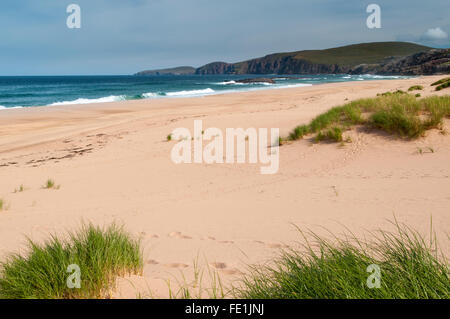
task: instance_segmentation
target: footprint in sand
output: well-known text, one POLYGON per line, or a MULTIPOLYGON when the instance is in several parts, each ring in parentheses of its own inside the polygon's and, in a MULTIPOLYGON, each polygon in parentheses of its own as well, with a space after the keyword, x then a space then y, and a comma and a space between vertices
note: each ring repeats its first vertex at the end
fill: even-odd
POLYGON ((170 264, 165 264, 166 267, 173 268, 186 268, 190 267, 186 264, 180 263, 168 263, 170 264))
POLYGON ((223 269, 227 268, 227 267, 226 263, 220 262, 216 262, 209 264, 213 267, 217 269, 219 269, 223 270, 223 269))
POLYGON ((234 244, 234 242, 232 241, 219 241, 219 243, 224 244, 234 244))
POLYGON ((146 263, 150 265, 156 265, 160 263, 155 260, 148 260, 146 263))
POLYGON ((225 269, 220 272, 226 275, 239 275, 243 274, 242 272, 235 268, 231 268, 233 269, 225 269))
POLYGON ((146 235, 148 234, 144 231, 143 231, 139 233, 140 237, 148 237, 152 239, 156 239, 160 237, 159 236, 155 234, 146 235))
POLYGON ((230 275, 243 274, 238 269, 234 268, 228 268, 227 264, 223 262, 217 262, 213 263, 210 263, 210 265, 214 268, 218 270, 222 273, 226 275, 230 275))
POLYGON ((254 242, 265 246, 269 248, 276 249, 285 248, 289 248, 289 246, 283 244, 277 243, 266 243, 262 241, 256 240, 254 242))
POLYGON ((193 238, 187 235, 185 235, 180 232, 173 232, 168 235, 168 236, 172 238, 183 239, 191 239, 193 238))

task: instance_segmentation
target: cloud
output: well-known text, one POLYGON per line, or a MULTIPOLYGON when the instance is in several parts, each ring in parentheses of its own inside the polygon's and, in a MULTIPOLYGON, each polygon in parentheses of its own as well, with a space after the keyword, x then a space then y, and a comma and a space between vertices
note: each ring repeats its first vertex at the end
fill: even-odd
POLYGON ((448 38, 448 34, 440 28, 438 27, 434 28, 431 28, 426 31, 423 36, 423 38, 431 40, 439 40, 448 38))

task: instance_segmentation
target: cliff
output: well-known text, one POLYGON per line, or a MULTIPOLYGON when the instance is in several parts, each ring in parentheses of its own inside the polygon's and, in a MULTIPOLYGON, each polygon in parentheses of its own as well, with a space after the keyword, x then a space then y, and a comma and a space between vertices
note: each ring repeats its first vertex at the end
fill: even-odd
POLYGON ((323 50, 310 50, 273 54, 258 58, 236 63, 218 62, 213 62, 196 69, 192 67, 182 67, 167 69, 142 71, 135 75, 185 75, 198 74, 203 75, 226 74, 280 74, 284 75, 295 74, 379 74, 418 75, 425 74, 450 73, 450 49, 436 49, 412 43, 402 42, 376 42, 351 45, 323 50))
POLYGON ((431 50, 431 48, 411 43, 401 42, 380 42, 376 43, 369 43, 359 44, 323 50, 311 50, 286 53, 279 53, 268 55, 264 57, 231 64, 223 62, 217 62, 206 65, 197 69, 195 74, 317 74, 354 73, 358 71, 363 65, 373 69, 377 66, 383 65, 387 67, 387 63, 397 61, 403 57, 431 50))

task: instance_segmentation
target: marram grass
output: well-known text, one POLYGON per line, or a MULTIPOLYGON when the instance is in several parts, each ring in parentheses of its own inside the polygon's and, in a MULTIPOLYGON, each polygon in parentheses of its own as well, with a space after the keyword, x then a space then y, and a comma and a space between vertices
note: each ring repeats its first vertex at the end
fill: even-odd
POLYGON ((18 254, 10 255, 5 261, 0 264, 0 299, 59 299, 82 298, 102 298, 107 297, 118 276, 129 274, 140 274, 143 268, 142 253, 139 241, 133 239, 120 227, 113 225, 104 229, 90 225, 82 227, 78 232, 70 233, 67 240, 62 240, 54 236, 42 245, 29 240, 29 251, 26 257, 18 254), (73 272, 67 272, 67 267, 74 264, 80 267, 81 288, 69 288, 66 281, 73 272))
POLYGON ((398 136, 402 138, 417 138, 421 136, 428 130, 434 128, 438 128, 442 123, 445 117, 450 117, 450 96, 435 96, 419 99, 417 99, 414 95, 402 93, 383 94, 375 98, 360 99, 341 106, 335 107, 324 113, 319 115, 308 124, 301 125, 295 128, 289 135, 288 140, 298 140, 310 134, 316 134, 316 141, 327 140, 338 142, 343 141, 342 133, 356 125, 361 125, 381 130, 398 136))
POLYGON ((406 227, 397 225, 397 231, 393 233, 381 231, 375 234, 375 239, 367 243, 353 238, 326 240, 312 233, 303 234, 306 244, 299 250, 286 250, 273 266, 257 267, 252 267, 250 274, 245 277, 240 287, 235 292, 236 297, 252 299, 446 299, 450 298, 449 262, 442 254, 438 253, 435 240, 428 242, 416 232, 406 227), (367 269, 372 265, 378 265, 380 272, 379 288, 374 287, 370 288, 367 282, 374 283, 373 278, 369 278, 373 273, 372 268, 367 269))

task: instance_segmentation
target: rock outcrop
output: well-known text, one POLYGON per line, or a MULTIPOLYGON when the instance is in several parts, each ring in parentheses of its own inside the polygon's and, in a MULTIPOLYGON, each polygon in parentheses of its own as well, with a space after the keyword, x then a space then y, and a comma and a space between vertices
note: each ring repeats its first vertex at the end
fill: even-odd
POLYGON ((450 49, 434 49, 426 52, 423 52, 391 61, 383 64, 367 65, 360 65, 350 70, 350 74, 368 74, 391 75, 421 75, 444 74, 450 74, 450 49))

